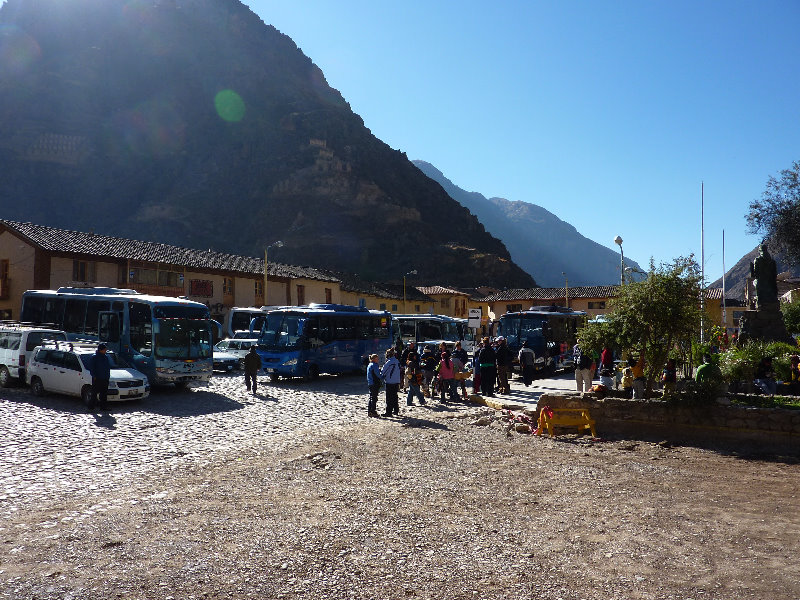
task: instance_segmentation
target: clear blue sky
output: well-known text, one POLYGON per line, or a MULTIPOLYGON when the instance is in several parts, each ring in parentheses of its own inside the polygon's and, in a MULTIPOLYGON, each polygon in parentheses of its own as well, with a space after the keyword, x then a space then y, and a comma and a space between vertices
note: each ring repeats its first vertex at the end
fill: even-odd
POLYGON ((761 196, 768 178, 800 159, 800 1, 735 1, 534 1, 410 0, 399 2, 368 0, 244 0, 263 20, 287 35, 322 69, 330 85, 339 90, 376 136, 411 159, 427 160, 465 190, 539 204, 573 225, 584 235, 618 252, 612 238, 621 235, 625 254, 646 268, 652 256, 658 263, 695 252, 699 262, 701 180, 705 185, 705 270, 709 283, 722 275, 722 233, 725 229, 725 264, 728 269, 760 241, 744 229, 749 202, 761 196))

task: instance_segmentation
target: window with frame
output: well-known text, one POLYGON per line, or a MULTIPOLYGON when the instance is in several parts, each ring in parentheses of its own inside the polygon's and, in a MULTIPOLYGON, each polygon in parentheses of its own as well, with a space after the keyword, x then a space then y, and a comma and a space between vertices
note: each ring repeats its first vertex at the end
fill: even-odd
POLYGON ((297 291, 297 304, 303 306, 301 305, 305 305, 305 285, 298 284, 296 287, 297 291))
POLYGON ((0 259, 0 279, 5 280, 9 279, 9 267, 10 263, 9 259, 0 259))
POLYGON ((417 304, 416 306, 415 304, 415 312, 419 313, 421 309, 421 306, 417 304))
POLYGON ((330 288, 325 288, 325 303, 329 304, 332 303, 332 289, 330 288))
POLYGON ((73 260, 73 275, 72 280, 82 282, 96 282, 96 261, 91 261, 73 260))
POLYGON ((444 308, 449 308, 450 306, 450 299, 448 298, 442 298, 440 301, 441 307, 444 308))
POLYGON ((259 279, 254 280, 254 295, 258 298, 263 298, 264 284, 263 280, 259 279))
POLYGON ((387 304, 385 303, 381 303, 379 306, 379 310, 386 310, 387 304))
POLYGON ((397 312, 398 310, 398 305, 396 304, 392 304, 392 312, 397 312))
POLYGON ((590 301, 589 303, 588 301, 588 308, 591 309, 605 309, 606 307, 606 302, 604 301, 593 301, 595 302, 590 301))
POLYGON ((157 285, 158 281, 158 273, 156 269, 148 268, 135 267, 130 270, 130 282, 146 285, 157 285))
POLYGON ((522 311, 522 304, 509 304, 511 305, 506 305, 506 312, 518 312, 522 311))
POLYGON ((223 280, 223 295, 232 296, 234 295, 234 278, 224 277, 223 280))
POLYGON ((162 287, 182 287, 182 273, 172 271, 160 270, 158 273, 158 285, 162 287))

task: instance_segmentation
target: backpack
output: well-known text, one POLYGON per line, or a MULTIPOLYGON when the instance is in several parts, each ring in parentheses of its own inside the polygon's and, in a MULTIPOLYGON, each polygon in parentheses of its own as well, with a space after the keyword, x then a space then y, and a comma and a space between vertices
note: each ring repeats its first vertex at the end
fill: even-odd
POLYGON ((592 364, 592 357, 587 354, 581 353, 578 364, 578 368, 582 370, 586 369, 590 369, 592 364))

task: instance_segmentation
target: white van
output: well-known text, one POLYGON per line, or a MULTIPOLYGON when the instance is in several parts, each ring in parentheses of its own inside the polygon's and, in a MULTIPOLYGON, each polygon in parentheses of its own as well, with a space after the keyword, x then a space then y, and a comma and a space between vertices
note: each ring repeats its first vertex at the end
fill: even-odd
POLYGON ((47 340, 66 341, 66 335, 64 331, 21 324, 5 323, 0 323, 0 387, 7 387, 15 382, 25 382, 25 367, 29 363, 35 348, 47 340))

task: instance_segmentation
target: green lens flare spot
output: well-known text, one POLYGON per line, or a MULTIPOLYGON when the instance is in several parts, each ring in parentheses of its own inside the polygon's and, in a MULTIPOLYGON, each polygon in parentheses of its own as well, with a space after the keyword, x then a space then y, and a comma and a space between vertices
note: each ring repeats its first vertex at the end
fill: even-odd
POLYGON ((243 119, 245 112, 245 104, 242 98, 237 93, 232 90, 222 90, 216 94, 214 101, 216 111, 220 118, 229 122, 238 122, 243 119))

